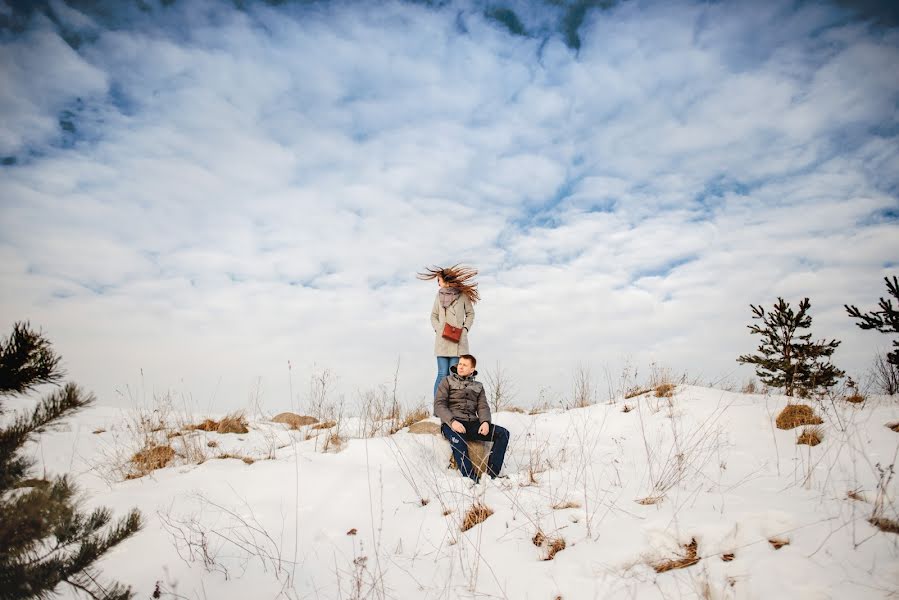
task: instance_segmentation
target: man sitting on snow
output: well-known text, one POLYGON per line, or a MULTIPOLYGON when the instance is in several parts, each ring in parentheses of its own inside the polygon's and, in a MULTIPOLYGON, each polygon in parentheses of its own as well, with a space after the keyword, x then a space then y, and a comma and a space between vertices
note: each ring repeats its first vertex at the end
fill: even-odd
POLYGON ((477 482, 479 477, 471 463, 467 441, 485 441, 493 442, 488 459, 486 473, 495 479, 500 473, 509 439, 509 430, 491 423, 491 413, 482 384, 474 379, 477 374, 475 357, 469 354, 460 355, 458 364, 450 369, 452 373, 444 378, 439 385, 434 402, 434 413, 442 422, 441 431, 450 443, 456 464, 463 475, 477 482))

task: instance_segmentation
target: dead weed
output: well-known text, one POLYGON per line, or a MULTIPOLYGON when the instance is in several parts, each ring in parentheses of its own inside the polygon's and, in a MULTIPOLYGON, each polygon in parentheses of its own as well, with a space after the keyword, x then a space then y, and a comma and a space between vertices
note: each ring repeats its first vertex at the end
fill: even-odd
POLYGON ((690 542, 683 546, 685 550, 685 556, 674 559, 667 559, 656 563, 652 565, 654 569, 657 573, 661 573, 676 569, 686 568, 699 562, 698 551, 698 545, 694 537, 690 542))
POLYGON ((815 446, 822 442, 824 436, 823 431, 820 426, 814 426, 810 427, 804 427, 801 433, 797 439, 797 444, 805 444, 811 446, 815 446))
POLYGON ((487 518, 493 514, 493 510, 483 504, 475 503, 468 510, 463 520, 461 528, 462 532, 466 531, 478 524, 484 522, 487 518))
POLYGON ((823 420, 818 417, 811 406, 800 404, 789 404, 776 416, 776 426, 780 429, 786 430, 805 425, 815 425, 822 424, 823 420))

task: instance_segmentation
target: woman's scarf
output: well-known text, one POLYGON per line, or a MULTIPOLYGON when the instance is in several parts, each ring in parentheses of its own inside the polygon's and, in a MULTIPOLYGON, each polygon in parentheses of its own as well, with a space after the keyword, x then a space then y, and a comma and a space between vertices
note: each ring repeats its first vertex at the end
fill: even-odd
POLYGON ((438 297, 439 296, 441 305, 444 309, 450 306, 458 297, 461 289, 453 287, 443 287, 439 289, 438 297))

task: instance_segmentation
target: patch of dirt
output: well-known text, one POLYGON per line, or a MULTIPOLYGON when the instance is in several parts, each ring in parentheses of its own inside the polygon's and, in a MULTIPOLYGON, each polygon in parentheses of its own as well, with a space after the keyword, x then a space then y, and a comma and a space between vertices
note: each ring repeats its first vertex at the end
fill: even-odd
POLYGON ((815 414, 812 407, 804 404, 789 404, 776 416, 776 426, 780 429, 788 430, 799 426, 823 424, 823 420, 815 414))
POLYGON ((694 537, 690 542, 682 547, 685 549, 685 556, 674 559, 669 559, 661 561, 652 565, 655 571, 659 573, 688 567, 698 563, 700 559, 698 556, 698 545, 694 537))

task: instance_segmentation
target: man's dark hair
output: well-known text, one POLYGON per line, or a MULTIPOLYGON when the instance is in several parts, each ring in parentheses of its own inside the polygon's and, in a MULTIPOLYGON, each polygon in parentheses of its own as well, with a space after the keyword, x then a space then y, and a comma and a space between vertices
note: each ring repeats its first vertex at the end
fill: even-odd
POLYGON ((477 361, 477 360, 473 355, 469 354, 464 354, 459 356, 459 359, 467 359, 470 361, 473 368, 476 367, 477 361))

